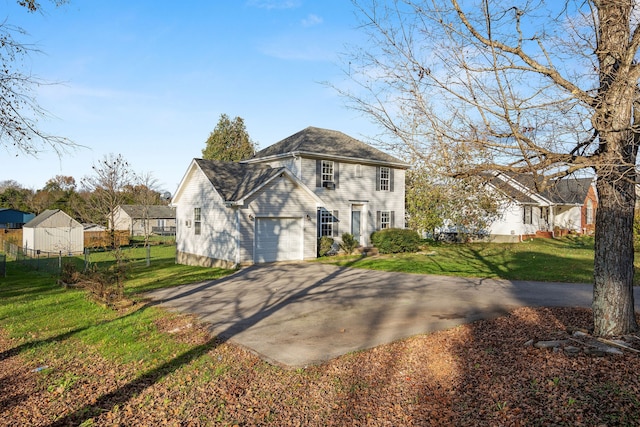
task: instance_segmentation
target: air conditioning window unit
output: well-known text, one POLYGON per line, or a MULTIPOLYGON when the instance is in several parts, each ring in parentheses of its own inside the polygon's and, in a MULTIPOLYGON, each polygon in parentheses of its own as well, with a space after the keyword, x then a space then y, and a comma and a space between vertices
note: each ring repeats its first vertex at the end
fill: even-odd
POLYGON ((335 190, 336 187, 334 182, 329 181, 325 181, 324 183, 323 181, 323 187, 330 190, 335 190))

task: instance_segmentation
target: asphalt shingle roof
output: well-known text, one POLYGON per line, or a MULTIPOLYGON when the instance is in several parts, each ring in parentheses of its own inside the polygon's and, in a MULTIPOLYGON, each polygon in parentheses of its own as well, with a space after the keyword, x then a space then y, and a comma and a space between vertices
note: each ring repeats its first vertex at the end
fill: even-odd
MULTIPOLYGON (((175 218, 175 214, 176 212, 175 207, 166 206, 162 205, 150 205, 152 206, 147 206, 148 210, 148 214, 146 216, 150 219, 168 219, 175 218)), ((144 213, 145 206, 141 205, 120 205, 120 208, 125 212, 132 218, 141 218, 145 217, 145 211, 144 213)))
POLYGON ((53 209, 49 210, 45 210, 30 221, 26 223, 23 227, 28 228, 35 228, 46 224, 46 227, 70 227, 74 228, 78 227, 82 227, 82 225, 63 211, 59 209, 53 209))
MULTIPOLYGON (((548 182, 546 188, 540 192, 537 190, 536 183, 532 175, 524 174, 506 174, 533 192, 537 193, 551 202, 555 204, 573 204, 580 205, 584 203, 593 180, 592 178, 583 178, 569 177, 548 182)), ((528 203, 528 199, 534 202, 529 197, 513 188, 509 191, 507 183, 496 187, 503 191, 510 196, 512 195, 507 192, 511 191, 515 195, 514 199, 523 203, 528 203)), ((494 185, 494 181, 500 181, 497 177, 490 181, 494 185)))
POLYGON ((265 182, 284 171, 284 167, 278 168, 273 168, 267 165, 216 161, 215 160, 195 159, 195 161, 214 187, 225 201, 237 201, 241 199, 264 184, 265 182))
POLYGON ((252 159, 268 158, 273 156, 296 155, 304 154, 319 157, 346 157, 355 159, 398 164, 408 166, 399 159, 338 131, 312 127, 307 128, 257 152, 252 159))

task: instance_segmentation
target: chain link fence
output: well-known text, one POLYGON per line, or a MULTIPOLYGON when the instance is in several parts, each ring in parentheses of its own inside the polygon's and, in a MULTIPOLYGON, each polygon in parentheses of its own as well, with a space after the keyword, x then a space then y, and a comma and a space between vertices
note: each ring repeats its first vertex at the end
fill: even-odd
POLYGON ((0 254, 0 277, 6 277, 6 255, 1 253, 0 254))
MULTIPOLYGON (((5 273, 6 271, 6 257, 12 259, 21 264, 33 269, 56 275, 61 274, 62 267, 67 260, 71 260, 76 264, 84 254, 82 252, 78 253, 58 251, 59 252, 44 251, 25 248, 10 242, 3 240, 0 249, 5 255, 5 273)), ((87 251, 85 258, 89 255, 87 251)))
MULTIPOLYGON (((55 275, 60 275, 66 263, 72 263, 77 271, 88 271, 94 264, 99 266, 113 264, 114 258, 111 249, 103 248, 87 248, 82 252, 77 252, 57 251, 59 252, 37 250, 25 248, 13 242, 0 239, 0 277, 6 276, 6 267, 7 261, 14 261, 30 268, 55 275)), ((167 251, 162 248, 175 248, 175 242, 169 240, 154 243, 147 251, 141 242, 120 248, 122 255, 127 262, 144 264, 148 256, 150 261, 167 258, 167 251)), ((170 257, 174 257, 176 252, 170 252, 170 257)))

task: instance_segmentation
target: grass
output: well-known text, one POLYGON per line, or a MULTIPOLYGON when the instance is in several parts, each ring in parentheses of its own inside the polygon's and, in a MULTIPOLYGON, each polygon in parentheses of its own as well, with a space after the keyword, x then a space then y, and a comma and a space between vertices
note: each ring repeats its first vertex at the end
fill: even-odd
MULTIPOLYGON (((77 345, 90 347, 106 358, 122 362, 145 360, 151 366, 166 360, 169 356, 187 350, 184 346, 167 340, 167 336, 158 332, 154 322, 164 314, 152 306, 123 313, 99 306, 90 301, 82 290, 65 289, 57 285, 54 277, 33 271, 13 262, 8 262, 8 277, 0 280, 0 327, 32 354, 39 348, 46 349, 71 337, 77 345)), ((514 244, 497 244, 479 243, 466 245, 434 244, 417 254, 402 254, 360 258, 356 256, 327 257, 318 261, 340 265, 411 273, 500 278, 518 280, 532 280, 574 282, 590 282, 593 269, 593 239, 570 237, 563 239, 540 239, 514 244)), ((231 270, 175 265, 175 246, 156 245, 151 247, 151 265, 146 267, 146 249, 140 246, 123 249, 130 264, 124 291, 128 298, 135 300, 143 293, 158 288, 215 279, 231 273, 231 270)), ((89 262, 103 267, 113 262, 113 255, 106 251, 90 253, 89 262)), ((78 265, 84 265, 84 259, 77 258, 78 265)))
MULTIPOLYGON (((217 381, 233 390, 234 384, 243 384, 245 376, 252 379, 271 369, 278 371, 272 376, 282 376, 283 388, 289 382, 302 387, 313 374, 300 371, 289 373, 266 364, 254 364, 252 372, 231 356, 220 352, 216 358, 207 353, 212 345, 182 342, 171 334, 160 332, 157 323, 177 314, 139 304, 125 311, 116 311, 93 303, 82 290, 60 287, 53 276, 32 270, 14 262, 8 262, 7 278, 0 277, 0 334, 13 340, 5 355, 19 354, 32 367, 45 367, 40 376, 50 394, 60 395, 90 381, 74 372, 55 369, 56 361, 69 360, 79 364, 92 364, 95 354, 112 364, 114 370, 124 376, 134 370, 135 376, 123 390, 136 390, 141 384, 156 383, 168 373, 180 370, 179 375, 166 377, 167 389, 185 388, 184 393, 217 381)), ((341 265, 425 274, 436 274, 528 280, 545 280, 575 282, 590 282, 592 273, 593 241, 585 238, 568 238, 559 240, 537 240, 515 244, 430 245, 422 253, 369 257, 333 257, 319 260, 341 265)), ((125 249, 130 268, 125 285, 126 296, 134 300, 141 300, 141 294, 152 289, 214 279, 230 274, 232 270, 175 265, 175 247, 158 245, 152 247, 151 266, 146 267, 146 251, 142 247, 125 249)), ((337 375, 333 384, 338 393, 359 395, 375 388, 368 378, 360 378, 346 384, 337 375)), ((104 267, 113 261, 109 252, 91 253, 90 262, 104 267)), ((637 407, 636 396, 613 384, 610 392, 629 401, 632 407, 637 407)), ((231 398, 223 396, 213 402, 223 406, 218 412, 220 422, 231 422, 224 409, 225 401, 231 398)), ((631 423, 636 420, 611 411, 611 423, 631 423)), ((507 413, 511 408, 507 401, 497 398, 494 409, 500 413, 507 413)), ((567 394, 562 402, 567 406, 576 406, 581 403, 567 394)), ((559 377, 550 377, 555 386, 560 387, 566 382, 559 377)), ((595 389, 586 398, 598 401, 599 390, 595 389)), ((534 380, 529 386, 535 391, 543 387, 534 380)), ((155 410, 154 402, 148 401, 150 410, 155 410)), ((116 414, 119 402, 110 411, 116 414)), ((273 414, 265 413, 266 423, 273 414)), ((187 398, 185 405, 195 404, 187 398)), ((85 261, 78 259, 79 266, 85 261)))
POLYGON ((342 266, 421 274, 432 274, 469 277, 497 278, 513 280, 549 281, 560 282, 591 283, 593 276, 593 237, 570 236, 560 239, 538 239, 517 243, 480 243, 464 244, 430 243, 423 251, 413 254, 404 254, 382 255, 370 257, 348 256, 324 257, 317 261, 342 266))
MULTIPOLYGON (((39 360, 48 357, 61 357, 65 352, 82 356, 83 352, 73 350, 84 347, 87 356, 95 352, 107 359, 118 363, 139 362, 143 368, 151 369, 168 361, 175 355, 189 350, 190 346, 172 340, 157 330, 154 322, 168 314, 153 307, 137 306, 124 313, 103 307, 90 301, 83 290, 63 288, 57 284, 56 278, 48 274, 31 270, 15 262, 7 262, 7 278, 0 278, 0 328, 18 343, 18 350, 26 356, 39 360)), ((134 300, 140 299, 140 294, 153 289, 219 278, 234 271, 224 269, 193 267, 175 264, 175 246, 158 246, 152 248, 151 266, 146 267, 145 248, 126 249, 130 267, 125 287, 126 296, 134 300)), ((113 261, 109 252, 91 253, 91 262, 102 266, 113 261)), ((78 264, 83 266, 84 260, 78 259, 78 264)))

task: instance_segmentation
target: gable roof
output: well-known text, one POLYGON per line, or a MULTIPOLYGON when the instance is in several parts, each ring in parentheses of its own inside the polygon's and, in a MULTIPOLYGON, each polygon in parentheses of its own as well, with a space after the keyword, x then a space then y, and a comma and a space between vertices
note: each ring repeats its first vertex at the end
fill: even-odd
POLYGON ((589 189, 592 184, 593 180, 592 178, 566 178, 564 179, 556 180, 553 184, 542 192, 543 195, 558 204, 570 204, 581 205, 585 202, 589 189))
POLYGON ((523 191, 513 185, 507 181, 497 176, 494 176, 487 180, 489 184, 500 191, 506 196, 511 199, 522 204, 536 204, 539 203, 523 191))
POLYGON ((488 181, 495 187, 502 191, 508 196, 519 202, 524 204, 531 203, 537 203, 534 199, 513 185, 510 180, 514 181, 525 189, 547 200, 549 203, 559 205, 582 205, 586 199, 589 189, 593 182, 593 178, 581 178, 571 177, 553 180, 549 182, 543 191, 538 191, 535 178, 532 175, 501 172, 498 174, 504 176, 508 179, 502 180, 497 176, 488 181))
POLYGON ((275 168, 267 165, 257 164, 251 164, 200 159, 194 159, 195 162, 225 201, 234 202, 239 200, 245 197, 284 171, 285 167, 275 168))
POLYGON ((307 128, 257 152, 251 159, 244 161, 250 163, 260 160, 301 155, 310 157, 344 159, 367 162, 391 164, 402 169, 410 166, 399 159, 338 131, 313 127, 307 128))
POLYGON ((132 218, 143 218, 145 215, 145 208, 148 209, 147 216, 150 219, 171 219, 175 218, 175 208, 170 206, 158 205, 152 205, 148 206, 140 205, 120 205, 121 210, 125 212, 132 218))
POLYGON ((23 228, 35 228, 40 226, 49 228, 66 227, 74 228, 83 227, 80 223, 71 217, 63 211, 59 209, 53 209, 49 210, 46 210, 24 225, 23 228))

